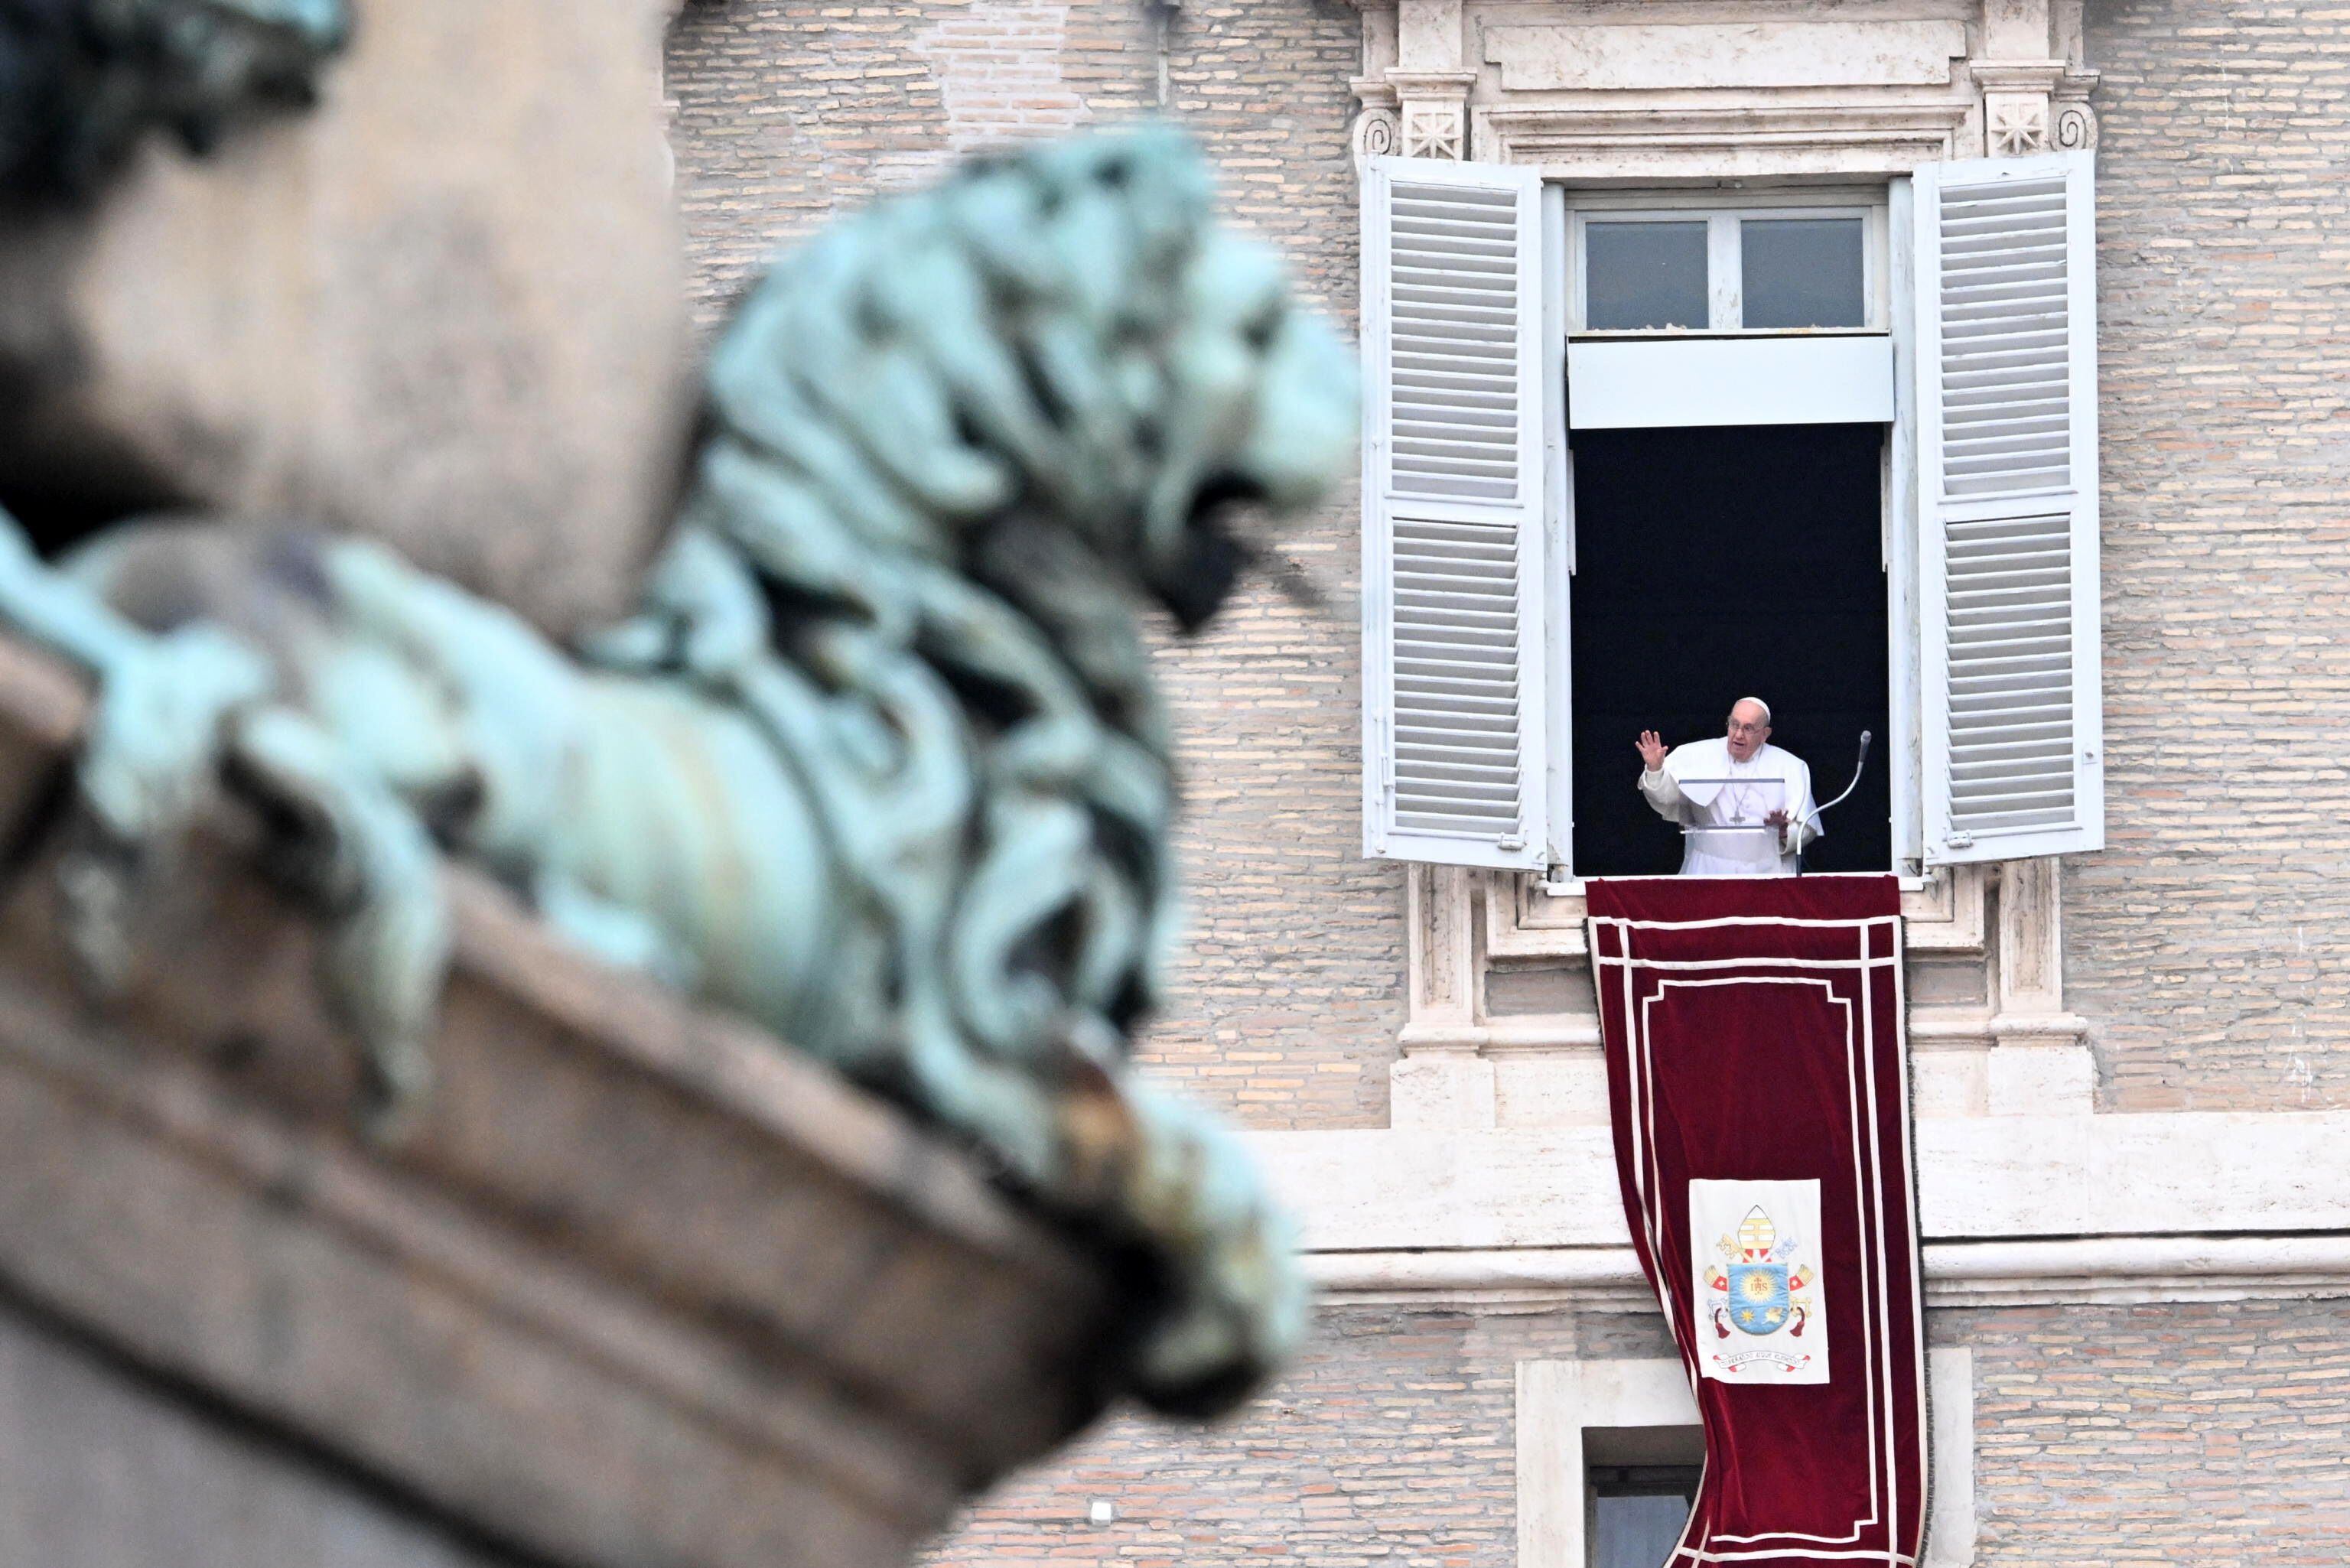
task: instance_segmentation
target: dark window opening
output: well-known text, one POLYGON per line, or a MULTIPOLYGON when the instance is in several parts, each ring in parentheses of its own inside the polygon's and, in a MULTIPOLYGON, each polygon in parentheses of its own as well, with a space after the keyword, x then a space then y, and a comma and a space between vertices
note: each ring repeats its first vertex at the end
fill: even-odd
POLYGON ((1694 1467, 1593 1467, 1589 1473, 1592 1493, 1591 1568, 1661 1568, 1680 1537, 1694 1501, 1700 1473, 1694 1467))
POLYGON ((1805 859, 1805 871, 1885 871, 1892 867, 1888 753, 1888 607, 1881 549, 1881 425, 1824 425, 1591 431, 1573 433, 1576 571, 1569 585, 1572 667, 1574 859, 1575 876, 1670 874, 1681 864, 1681 836, 1639 795, 1636 736, 1655 728, 1669 746, 1721 733, 1730 706, 1742 695, 1759 695, 1773 707, 1773 742, 1809 763, 1815 798, 1825 805, 1850 779, 1860 731, 1877 737, 1857 791, 1824 819, 1826 831, 1805 859))
POLYGON ((1584 1428, 1587 1559, 1590 1568, 1659 1568, 1678 1542, 1699 1490, 1704 1452, 1701 1428, 1693 1426, 1626 1428, 1584 1428))

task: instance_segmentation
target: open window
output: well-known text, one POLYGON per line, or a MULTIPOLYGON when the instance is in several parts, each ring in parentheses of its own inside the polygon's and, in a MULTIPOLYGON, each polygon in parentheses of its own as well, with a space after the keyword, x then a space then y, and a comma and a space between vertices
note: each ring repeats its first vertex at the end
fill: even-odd
POLYGON ((1875 736, 1875 759, 1808 861, 1811 869, 1876 870, 2095 848, 2103 843, 2097 672, 2094 304, 2089 154, 1929 165, 1909 182, 1767 192, 1580 194, 1541 184, 1533 171, 1423 160, 1372 160, 1365 182, 1367 847, 1374 856, 1575 876, 1667 871, 1679 864, 1679 836, 1637 796, 1630 738, 1652 726, 1674 742, 1715 733, 1731 701, 1752 691, 1774 703, 1774 742, 1806 758, 1822 800, 1844 787, 1862 730, 1875 736))
MULTIPOLYGON (((1674 742, 1720 733, 1731 703, 1752 691, 1774 705, 1773 741, 1812 764, 1817 798, 1826 801, 1850 775, 1863 730, 1883 742, 1889 726, 1889 594, 1881 529, 1886 426, 1846 422, 1575 431, 1571 437, 1577 549, 1569 591, 1571 866, 1578 875, 1671 874, 1681 865, 1681 839, 1633 787, 1632 737, 1652 726, 1674 742)), ((1893 865, 1889 775, 1881 749, 1807 858, 1807 870, 1885 870, 1893 865)))

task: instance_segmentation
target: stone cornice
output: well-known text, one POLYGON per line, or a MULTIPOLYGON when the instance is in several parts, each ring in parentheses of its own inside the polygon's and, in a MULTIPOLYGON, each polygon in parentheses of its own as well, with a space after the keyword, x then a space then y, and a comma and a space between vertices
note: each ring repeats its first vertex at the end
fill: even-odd
POLYGON ((1984 88, 2052 93, 2067 76, 2068 67, 2062 59, 2036 60, 1970 60, 1968 68, 1974 80, 1984 88))
POLYGON ((2050 39, 2051 56, 2022 57, 2030 38, 2000 35, 1997 57, 1969 58, 1970 32, 1958 19, 1856 14, 1827 5, 1763 16, 1730 5, 1574 12, 1499 0, 1409 6, 1353 0, 1363 20, 1366 72, 1352 82, 1363 109, 1354 135, 1358 155, 1390 151, 1538 166, 1553 178, 1597 183, 1731 179, 1885 178, 1941 160, 2095 146, 2098 119, 2088 102, 2097 74, 2064 57, 2077 51, 2077 18, 2050 39), (1463 70, 1462 50, 1481 48, 1486 58, 1463 70))
MULTIPOLYGON (((1927 1243, 1922 1260, 1928 1305, 1936 1308, 2301 1298, 2350 1295, 2350 1231, 2281 1236, 2139 1236, 1927 1243)), ((1655 1300, 1630 1246, 1616 1247, 1377 1251, 1311 1254, 1308 1267, 1326 1302, 1334 1305, 1426 1305, 1463 1301, 1522 1306, 1553 1303, 1601 1311, 1653 1312, 1655 1300)))
POLYGON ((1475 84, 1478 78, 1474 72, 1432 71, 1415 71, 1393 69, 1384 74, 1388 87, 1401 96, 1462 96, 1475 84))
MULTIPOLYGON (((1921 1117, 1914 1135, 1930 1298, 1937 1305, 2012 1304, 2031 1300, 2172 1300, 2350 1293, 2350 1113, 2189 1114, 1921 1117)), ((1559 1300, 1603 1309, 1648 1308, 1625 1224, 1607 1127, 1535 1129, 1257 1133, 1251 1137, 1287 1203, 1303 1218, 1309 1264, 1326 1288, 1349 1295, 1559 1300)))

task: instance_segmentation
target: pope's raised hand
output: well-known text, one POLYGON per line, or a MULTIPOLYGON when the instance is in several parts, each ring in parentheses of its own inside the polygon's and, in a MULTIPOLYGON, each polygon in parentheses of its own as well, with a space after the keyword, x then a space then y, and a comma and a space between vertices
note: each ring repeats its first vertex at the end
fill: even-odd
POLYGON ((1649 772, 1657 771, 1661 765, 1667 754, 1667 749, 1657 732, 1651 730, 1641 732, 1635 745, 1641 757, 1646 770, 1649 772))

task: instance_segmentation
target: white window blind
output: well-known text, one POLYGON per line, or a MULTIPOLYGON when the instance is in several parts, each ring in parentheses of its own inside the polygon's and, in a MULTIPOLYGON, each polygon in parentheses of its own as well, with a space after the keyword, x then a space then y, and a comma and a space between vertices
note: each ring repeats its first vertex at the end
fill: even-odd
POLYGON ((2042 157, 1929 164, 1916 174, 1916 403, 1920 520, 1920 643, 1926 861, 1933 865, 2090 850, 2103 846, 2092 154, 2083 151, 2042 157))
POLYGON ((1373 159, 1364 180, 1365 526, 1366 850, 1371 856, 1464 866, 1538 869, 1545 863, 1541 324, 1539 182, 1530 171, 1430 160, 1373 159))

